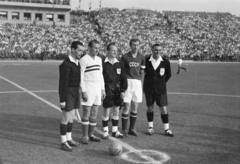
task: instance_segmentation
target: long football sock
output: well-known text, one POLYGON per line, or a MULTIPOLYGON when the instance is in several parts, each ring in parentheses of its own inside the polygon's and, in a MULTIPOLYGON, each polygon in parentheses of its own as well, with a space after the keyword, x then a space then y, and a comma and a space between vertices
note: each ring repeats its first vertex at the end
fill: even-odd
POLYGON ((125 130, 127 130, 128 118, 129 117, 128 114, 123 114, 122 112, 122 128, 123 132, 125 130))
POLYGON ((106 118, 102 117, 102 121, 103 131, 109 131, 108 126, 109 118, 106 118))
POLYGON ((164 130, 168 130, 169 129, 169 125, 168 114, 161 114, 161 118, 164 125, 164 130))
POLYGON ((131 112, 130 115, 130 123, 129 130, 134 129, 135 129, 135 125, 137 118, 137 113, 135 113, 131 112))
POLYGON ((87 120, 82 119, 82 123, 83 135, 84 137, 88 137, 89 121, 87 120))
POLYGON ((119 119, 112 118, 112 133, 114 133, 118 131, 118 125, 119 119))
POLYGON ((61 142, 64 143, 67 141, 66 135, 67 129, 67 125, 66 124, 62 124, 61 122, 60 127, 60 132, 61 138, 61 142))
POLYGON ((95 128, 97 124, 96 119, 91 119, 90 117, 89 124, 89 129, 88 134, 90 138, 94 133, 95 128))
POLYGON ((66 136, 68 141, 72 140, 72 133, 73 123, 68 123, 67 126, 67 131, 66 136))
POLYGON ((152 111, 153 112, 148 112, 147 110, 147 114, 148 126, 153 128, 154 112, 152 111))

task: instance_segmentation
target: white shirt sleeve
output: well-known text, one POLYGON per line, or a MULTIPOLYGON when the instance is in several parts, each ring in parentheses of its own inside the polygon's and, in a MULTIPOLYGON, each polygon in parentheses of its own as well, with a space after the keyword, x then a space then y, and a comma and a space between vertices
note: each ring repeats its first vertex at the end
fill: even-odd
POLYGON ((86 63, 85 63, 83 58, 81 59, 80 59, 81 73, 81 85, 80 83, 81 92, 86 92, 86 87, 84 81, 84 75, 86 68, 86 63))
POLYGON ((105 84, 103 75, 103 71, 102 62, 101 63, 100 71, 101 75, 101 86, 102 90, 105 90, 105 84))

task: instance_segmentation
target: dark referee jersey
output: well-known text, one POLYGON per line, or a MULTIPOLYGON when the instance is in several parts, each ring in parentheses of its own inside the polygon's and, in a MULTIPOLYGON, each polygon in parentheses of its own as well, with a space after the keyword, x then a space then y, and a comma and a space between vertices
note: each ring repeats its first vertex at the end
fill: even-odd
POLYGON ((123 64, 120 62, 115 58, 115 62, 113 64, 109 62, 108 58, 107 57, 103 59, 103 73, 104 81, 105 85, 118 84, 120 84, 120 90, 121 92, 125 92, 127 88, 127 81, 123 64))
POLYGON ((155 71, 152 65, 152 63, 150 60, 151 55, 150 55, 146 57, 146 64, 144 82, 144 88, 143 86, 144 93, 149 94, 158 94, 163 95, 167 93, 166 82, 170 79, 171 75, 171 73, 170 62, 166 59, 164 57, 155 71))
POLYGON ((59 67, 60 78, 59 79, 59 90, 60 102, 65 102, 65 95, 67 91, 68 87, 80 87, 80 65, 79 61, 77 66, 72 60, 71 62, 69 57, 66 57, 62 64, 59 67))

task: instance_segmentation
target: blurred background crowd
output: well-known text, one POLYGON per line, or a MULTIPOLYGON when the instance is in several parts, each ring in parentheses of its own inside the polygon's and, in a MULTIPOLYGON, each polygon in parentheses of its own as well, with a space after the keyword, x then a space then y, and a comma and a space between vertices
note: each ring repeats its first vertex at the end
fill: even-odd
POLYGON ((119 50, 119 56, 129 51, 129 40, 132 38, 138 38, 141 42, 140 52, 144 55, 151 54, 151 46, 155 43, 164 43, 163 54, 171 60, 176 60, 179 52, 185 60, 218 61, 240 61, 240 18, 228 13, 189 12, 170 11, 158 12, 144 9, 135 11, 121 10, 114 8, 102 8, 101 11, 93 11, 89 12, 78 10, 71 11, 71 26, 51 26, 40 24, 18 24, 0 23, 0 59, 32 59, 30 60, 62 59, 68 54, 70 50, 69 46, 73 40, 83 41, 87 48, 88 42, 93 39, 97 39, 101 44, 100 54, 105 54, 105 48, 108 43, 113 41, 117 43, 119 50))

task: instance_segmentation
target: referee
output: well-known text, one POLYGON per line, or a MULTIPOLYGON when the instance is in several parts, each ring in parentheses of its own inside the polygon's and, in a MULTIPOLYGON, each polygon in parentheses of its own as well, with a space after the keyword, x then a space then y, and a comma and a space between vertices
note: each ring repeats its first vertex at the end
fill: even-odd
POLYGON ((76 146, 80 144, 76 142, 72 139, 73 118, 74 119, 75 118, 74 109, 79 109, 80 107, 80 95, 79 91, 80 83, 80 64, 78 60, 82 54, 84 48, 82 43, 78 41, 74 41, 71 45, 71 53, 63 62, 59 67, 60 75, 59 84, 59 88, 60 106, 62 110, 62 116, 60 125, 61 143, 61 149, 65 150, 66 151, 72 151, 72 146, 76 146))
POLYGON ((161 112, 161 118, 164 126, 165 134, 166 135, 172 137, 174 136, 172 132, 169 128, 169 123, 167 107, 168 103, 167 96, 167 92, 166 83, 167 83, 171 76, 171 71, 170 62, 166 59, 162 57, 162 49, 163 45, 158 44, 154 44, 152 47, 152 53, 150 56, 146 57, 146 66, 145 71, 144 84, 143 89, 145 94, 147 109, 147 114, 146 112, 149 127, 147 133, 151 136, 154 132, 153 122, 154 116, 154 111, 153 111, 155 101, 161 112))

